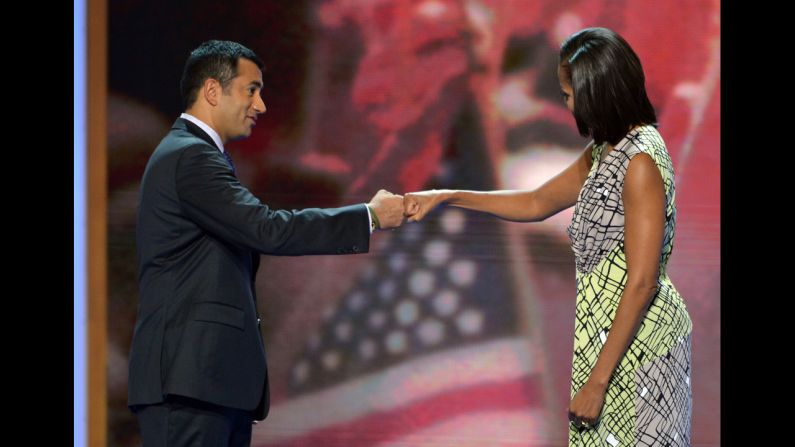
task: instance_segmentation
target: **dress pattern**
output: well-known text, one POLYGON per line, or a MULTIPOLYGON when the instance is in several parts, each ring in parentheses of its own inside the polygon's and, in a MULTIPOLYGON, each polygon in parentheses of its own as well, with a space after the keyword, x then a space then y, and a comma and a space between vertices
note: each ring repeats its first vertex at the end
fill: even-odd
POLYGON ((692 402, 690 379, 691 373, 691 341, 692 323, 684 302, 665 271, 673 248, 676 218, 674 176, 672 162, 662 139, 655 126, 647 125, 632 129, 602 161, 601 156, 607 145, 594 145, 592 152, 592 166, 576 203, 572 222, 567 229, 575 256, 577 289, 574 347, 572 370, 571 397, 585 384, 609 333, 627 278, 627 269, 624 245, 624 209, 622 195, 625 176, 630 160, 641 151, 651 156, 661 173, 666 193, 663 249, 659 261, 658 288, 635 336, 612 376, 607 389, 604 406, 599 420, 593 428, 581 431, 569 426, 569 446, 690 446, 692 402))

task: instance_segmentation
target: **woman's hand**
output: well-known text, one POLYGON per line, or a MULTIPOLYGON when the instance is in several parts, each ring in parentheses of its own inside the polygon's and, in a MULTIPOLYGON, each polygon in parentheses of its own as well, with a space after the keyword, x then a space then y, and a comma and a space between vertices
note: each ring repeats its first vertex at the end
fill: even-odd
POLYGON ((403 199, 404 209, 404 213, 410 222, 418 222, 437 206, 445 201, 446 191, 442 190, 430 190, 410 193, 405 194, 403 199))
POLYGON ((576 394, 569 404, 569 420, 574 423, 575 428, 581 429, 586 428, 592 428, 596 423, 601 413, 607 388, 599 386, 588 381, 576 394))

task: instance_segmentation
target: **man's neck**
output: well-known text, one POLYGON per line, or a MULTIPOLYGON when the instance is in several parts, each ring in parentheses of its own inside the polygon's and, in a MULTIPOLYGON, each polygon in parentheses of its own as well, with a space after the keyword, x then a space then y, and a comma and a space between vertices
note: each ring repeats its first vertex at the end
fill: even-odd
POLYGON ((214 126, 213 126, 211 118, 209 114, 203 113, 194 109, 188 109, 184 113, 201 122, 205 126, 198 126, 204 130, 211 137, 222 152, 224 152, 224 138, 219 134, 214 126))

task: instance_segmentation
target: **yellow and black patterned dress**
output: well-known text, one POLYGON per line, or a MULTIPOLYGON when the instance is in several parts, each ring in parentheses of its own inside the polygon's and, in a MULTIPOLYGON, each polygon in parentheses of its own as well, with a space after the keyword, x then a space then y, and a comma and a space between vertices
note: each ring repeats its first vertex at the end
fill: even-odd
POLYGON ((600 419, 594 428, 579 431, 569 426, 569 446, 690 446, 691 412, 690 360, 692 323, 683 300, 667 275, 667 264, 672 251, 676 218, 674 178, 672 163, 663 141, 655 127, 648 125, 635 128, 600 161, 604 145, 595 145, 592 152, 593 164, 576 203, 572 222, 568 229, 576 262, 577 296, 571 398, 585 384, 608 336, 627 278, 627 269, 624 245, 624 209, 622 195, 625 176, 630 160, 641 151, 651 156, 661 173, 666 193, 664 239, 659 270, 658 291, 654 297, 637 333, 613 374, 608 386, 600 419))

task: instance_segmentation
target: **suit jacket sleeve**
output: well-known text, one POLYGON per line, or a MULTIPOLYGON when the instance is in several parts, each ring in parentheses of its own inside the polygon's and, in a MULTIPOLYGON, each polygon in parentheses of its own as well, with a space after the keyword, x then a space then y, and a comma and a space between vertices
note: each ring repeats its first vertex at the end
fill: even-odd
POLYGON ((273 210, 264 204, 239 182, 217 148, 199 143, 183 150, 177 164, 175 179, 177 193, 183 213, 204 230, 228 242, 267 254, 285 255, 335 254, 365 252, 369 250, 369 233, 367 211, 364 204, 328 209, 311 208, 302 210, 273 210))

